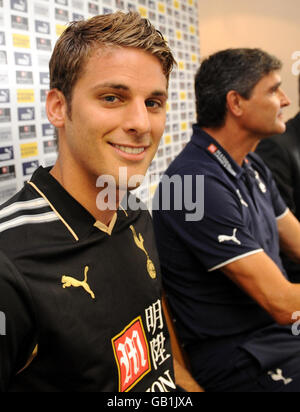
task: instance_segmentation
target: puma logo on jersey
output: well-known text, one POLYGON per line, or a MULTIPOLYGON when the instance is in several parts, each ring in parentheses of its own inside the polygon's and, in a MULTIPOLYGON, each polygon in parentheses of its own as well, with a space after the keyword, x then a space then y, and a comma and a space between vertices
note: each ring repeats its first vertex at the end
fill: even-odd
POLYGON ((271 378, 273 381, 278 382, 282 380, 284 383, 284 385, 287 385, 294 381, 290 378, 284 378, 283 375, 283 371, 281 369, 277 369, 276 372, 271 371, 267 373, 271 378))
POLYGON ((93 298, 91 299, 95 299, 95 295, 90 288, 90 287, 87 282, 87 274, 89 270, 89 267, 87 266, 85 267, 84 276, 84 280, 82 281, 80 281, 72 277, 68 276, 62 276, 62 280, 61 281, 63 285, 62 287, 65 289, 66 288, 73 287, 77 288, 81 287, 93 298))
POLYGON ((222 235, 221 234, 218 238, 219 243, 229 242, 231 241, 239 245, 241 245, 241 242, 237 239, 236 235, 237 233, 237 229, 234 229, 233 234, 232 236, 222 235))

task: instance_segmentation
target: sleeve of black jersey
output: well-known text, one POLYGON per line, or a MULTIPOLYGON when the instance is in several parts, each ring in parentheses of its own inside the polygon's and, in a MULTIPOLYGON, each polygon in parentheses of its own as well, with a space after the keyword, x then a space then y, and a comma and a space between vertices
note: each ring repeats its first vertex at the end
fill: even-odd
POLYGON ((25 365, 33 350, 35 339, 34 334, 35 326, 32 304, 29 292, 21 276, 17 270, 7 257, 0 251, 0 392, 6 392, 9 388, 9 384, 13 376, 17 374, 25 365))

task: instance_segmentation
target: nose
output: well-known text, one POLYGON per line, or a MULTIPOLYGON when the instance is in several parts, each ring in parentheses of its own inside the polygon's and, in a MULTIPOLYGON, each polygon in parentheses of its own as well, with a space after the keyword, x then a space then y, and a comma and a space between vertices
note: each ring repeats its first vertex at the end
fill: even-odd
POLYGON ((280 89, 281 97, 281 107, 286 107, 290 105, 291 103, 291 101, 286 94, 282 89, 280 89))
POLYGON ((136 100, 129 103, 125 112, 124 117, 125 117, 123 127, 126 132, 139 137, 143 137, 151 132, 151 128, 150 115, 147 107, 146 106, 145 101, 141 99, 136 100))

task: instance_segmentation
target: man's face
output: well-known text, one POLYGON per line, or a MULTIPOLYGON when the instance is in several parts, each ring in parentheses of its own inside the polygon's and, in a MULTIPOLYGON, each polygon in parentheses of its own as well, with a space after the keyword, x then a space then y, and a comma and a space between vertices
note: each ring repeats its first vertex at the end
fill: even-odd
POLYGON ((66 115, 60 138, 60 148, 73 164, 82 174, 93 181, 103 174, 113 176, 118 187, 119 183, 119 168, 127 168, 128 181, 133 175, 145 175, 147 170, 157 151, 164 129, 166 120, 167 80, 163 72, 162 65, 156 57, 142 50, 131 48, 113 48, 109 51, 99 50, 95 52, 86 65, 83 73, 73 89, 71 112, 71 119, 66 115))
POLYGON ((290 105, 290 101, 281 88, 281 77, 279 71, 274 71, 262 78, 258 84, 255 87, 249 100, 243 99, 243 103, 244 113, 241 119, 243 125, 249 132, 257 135, 261 138, 268 137, 277 134, 285 133, 286 127, 283 115, 283 108, 290 105))

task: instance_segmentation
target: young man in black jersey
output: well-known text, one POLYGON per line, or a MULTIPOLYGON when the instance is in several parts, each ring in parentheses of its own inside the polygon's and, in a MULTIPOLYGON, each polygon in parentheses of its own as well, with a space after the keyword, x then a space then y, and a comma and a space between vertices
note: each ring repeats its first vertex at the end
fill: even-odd
POLYGON ((176 391, 170 342, 162 309, 159 265, 149 213, 141 210, 135 211, 120 206, 123 198, 127 199, 127 187, 134 176, 145 174, 157 150, 165 126, 168 81, 174 62, 172 54, 161 34, 146 20, 135 13, 117 13, 71 24, 58 41, 50 62, 51 85, 47 100, 48 118, 58 131, 59 153, 58 160, 52 169, 39 168, 22 191, 0 208, 0 311, 5 317, 5 332, 0 337, 0 391, 176 391), (108 189, 98 185, 100 176, 110 176, 115 183, 115 205, 107 209, 99 206, 99 194, 108 189), (127 181, 119 181, 120 170, 126 171, 127 181))

